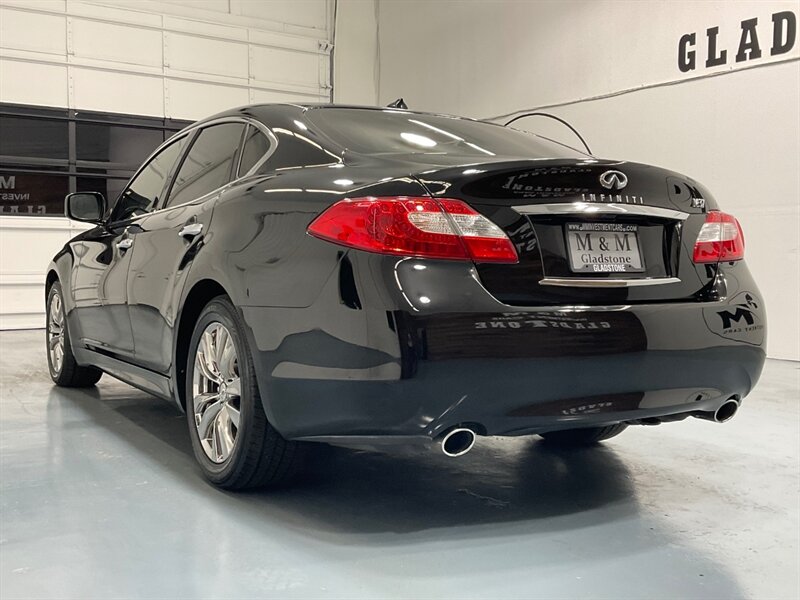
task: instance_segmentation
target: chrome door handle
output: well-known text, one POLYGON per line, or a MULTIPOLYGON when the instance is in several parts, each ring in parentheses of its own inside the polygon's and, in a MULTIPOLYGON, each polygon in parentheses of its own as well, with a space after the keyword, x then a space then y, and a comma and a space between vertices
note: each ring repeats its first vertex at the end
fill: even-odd
POLYGON ((202 233, 203 227, 203 223, 192 223, 184 225, 178 233, 179 236, 187 239, 191 239, 197 236, 202 233))
POLYGON ((122 251, 127 250, 131 248, 133 244, 133 240, 130 238, 125 238, 121 240, 116 244, 117 248, 122 251))

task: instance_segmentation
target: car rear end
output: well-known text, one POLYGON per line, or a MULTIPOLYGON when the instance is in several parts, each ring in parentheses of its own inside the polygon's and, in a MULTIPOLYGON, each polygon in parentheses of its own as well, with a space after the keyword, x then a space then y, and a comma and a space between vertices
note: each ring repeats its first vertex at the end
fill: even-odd
POLYGON ((338 367, 274 377, 269 382, 275 420, 288 437, 311 439, 410 436, 436 437, 461 425, 485 435, 519 435, 624 422, 652 424, 695 416, 711 418, 732 414, 757 381, 764 363, 765 319, 763 302, 744 261, 744 236, 735 218, 721 211, 707 190, 684 176, 647 165, 602 161, 589 156, 503 160, 495 155, 490 159, 416 169, 410 179, 420 191, 412 195, 352 194, 328 207, 309 224, 308 233, 319 242, 340 247, 339 265, 309 314, 338 316, 329 331, 358 331, 355 344, 337 346, 338 367))

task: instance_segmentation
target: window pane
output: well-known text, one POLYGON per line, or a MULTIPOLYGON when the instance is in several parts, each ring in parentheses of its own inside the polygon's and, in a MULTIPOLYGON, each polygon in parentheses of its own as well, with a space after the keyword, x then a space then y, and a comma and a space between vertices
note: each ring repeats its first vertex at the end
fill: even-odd
POLYGON ((123 220, 149 212, 159 201, 167 178, 172 170, 186 143, 187 137, 185 136, 160 152, 133 180, 120 198, 114 211, 114 220, 123 220))
POLYGON ((65 175, 48 175, 9 171, 0 171, 0 214, 6 215, 10 214, 33 215, 64 216, 64 199, 69 189, 69 177, 65 175))
POLYGON ((0 116, 0 155, 46 159, 57 159, 68 160, 68 122, 24 117, 0 116))
POLYGON ((513 158, 586 158, 585 154, 571 148, 532 134, 490 123, 442 116, 367 109, 323 108, 309 111, 307 121, 350 151, 362 154, 389 154, 408 155, 421 154, 485 159, 489 156, 500 156, 513 158))
POLYGON ((302 133, 297 133, 278 127, 271 129, 278 139, 278 145, 276 151, 272 154, 267 162, 258 169, 261 174, 277 169, 321 165, 335 163, 338 159, 336 155, 324 149, 317 143, 302 133))
POLYGON ((208 127, 202 130, 192 146, 177 175, 167 204, 171 206, 184 203, 200 197, 224 185, 229 182, 234 158, 238 149, 244 125, 236 123, 228 123, 208 127))
POLYGON ((76 151, 78 160, 100 161, 123 165, 136 169, 163 141, 163 131, 154 129, 145 129, 95 123, 85 123, 77 122, 76 127, 76 151))
POLYGON ((250 126, 244 146, 242 157, 238 173, 240 176, 246 174, 266 153, 269 149, 270 143, 267 137, 255 127, 250 126))

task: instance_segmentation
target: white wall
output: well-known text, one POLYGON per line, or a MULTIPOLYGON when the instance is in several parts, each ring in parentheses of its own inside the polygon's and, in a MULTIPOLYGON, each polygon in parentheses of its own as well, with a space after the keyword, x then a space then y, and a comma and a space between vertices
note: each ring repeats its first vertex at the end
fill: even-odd
POLYGON ((334 102, 342 104, 375 105, 377 101, 378 85, 378 32, 377 13, 378 3, 374 0, 338 0, 335 30, 336 46, 334 52, 334 102))
POLYGON ((224 109, 255 102, 322 101, 329 100, 329 35, 332 3, 326 0, 253 2, 230 0, 167 1, 127 0, 96 2, 65 0, 4 0, 0 12, 0 101, 189 119, 197 119, 224 109))
MULTIPOLYGON (((330 47, 333 0, 124 0, 110 1, 42 0, 2 0, 0 7, 0 101, 6 102, 195 120, 235 106, 259 102, 327 102, 330 97, 330 47)), ((76 231, 76 225, 60 218, 0 217, 0 329, 44 326, 43 282, 48 261, 76 231)))
MULTIPOLYGON (((754 2, 658 2, 646 1, 428 2, 380 0, 379 4, 380 104, 403 95, 411 108, 489 118, 526 109, 542 108, 567 119, 580 130, 597 155, 653 163, 688 174, 704 182, 727 210, 741 219, 747 242, 747 259, 766 300, 771 325, 768 343, 769 356, 800 360, 800 108, 800 38, 789 54, 770 56, 773 12, 794 11, 800 22, 800 3, 769 0, 754 2), (757 16, 761 58, 738 63, 734 61, 741 34, 740 22, 757 16), (697 69, 683 74, 678 68, 678 42, 682 35, 696 31, 697 69), (727 65, 706 68, 706 28, 719 26, 718 48, 727 50, 727 65)), ((539 119, 526 119, 518 124, 570 141, 570 136, 539 119)))
POLYGON ((41 217, 37 218, 0 216, 0 305, 0 330, 38 328, 44 326, 44 311, 43 286, 46 268, 53 256, 67 241, 85 228, 84 224, 57 217, 41 217))

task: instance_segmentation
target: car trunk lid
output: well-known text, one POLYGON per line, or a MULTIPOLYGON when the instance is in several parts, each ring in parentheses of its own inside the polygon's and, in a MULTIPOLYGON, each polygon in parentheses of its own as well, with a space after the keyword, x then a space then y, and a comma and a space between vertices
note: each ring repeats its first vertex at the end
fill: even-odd
POLYGON ((568 304, 619 304, 703 300, 711 295, 717 265, 695 265, 691 253, 708 209, 717 207, 703 186, 679 174, 646 165, 589 158, 492 162, 424 170, 416 176, 433 196, 460 198, 501 227, 516 246, 520 263, 512 265, 477 264, 478 275, 486 289, 504 303, 517 306, 568 304))

